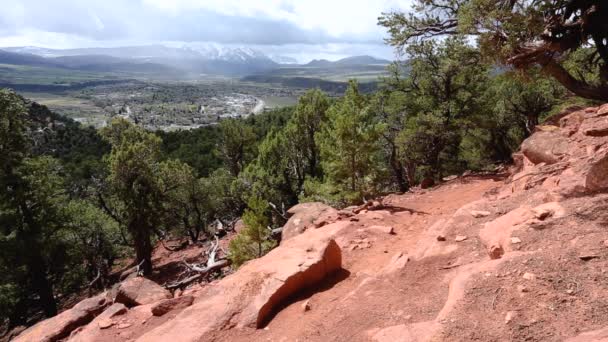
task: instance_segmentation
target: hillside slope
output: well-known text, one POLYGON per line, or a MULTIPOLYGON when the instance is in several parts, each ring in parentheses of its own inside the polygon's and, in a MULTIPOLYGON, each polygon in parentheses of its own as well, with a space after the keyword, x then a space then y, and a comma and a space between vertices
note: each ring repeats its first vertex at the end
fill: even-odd
MULTIPOLYGON (((317 213, 310 206, 307 221, 293 215, 291 223, 304 232, 285 241, 267 256, 249 263, 235 273, 221 280, 176 292, 176 298, 194 296, 194 304, 185 309, 178 305, 161 317, 152 316, 150 305, 137 306, 116 315, 112 324, 99 321, 88 326, 95 341, 468 341, 601 341, 608 338, 608 301, 605 295, 608 288, 608 110, 606 106, 567 112, 551 120, 523 144, 521 153, 516 154, 516 164, 508 175, 458 177, 433 189, 389 196, 362 208, 338 211, 326 209, 317 213)), ((70 340, 79 340, 77 330, 70 340)))

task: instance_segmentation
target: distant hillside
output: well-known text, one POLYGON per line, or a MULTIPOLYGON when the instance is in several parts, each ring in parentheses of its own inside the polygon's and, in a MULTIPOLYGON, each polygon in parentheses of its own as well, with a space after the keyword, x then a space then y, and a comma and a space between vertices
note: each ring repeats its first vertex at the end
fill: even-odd
POLYGON ((353 56, 336 61, 314 60, 304 65, 297 64, 295 59, 275 54, 268 55, 258 50, 245 47, 232 47, 208 43, 210 44, 187 44, 177 47, 170 47, 161 45, 131 46, 112 48, 89 48, 60 50, 35 47, 21 47, 3 48, 0 52, 0 64, 22 65, 64 68, 90 72, 119 73, 131 73, 165 75, 176 78, 198 78, 204 75, 215 75, 237 77, 258 74, 277 74, 276 70, 302 68, 300 76, 316 77, 315 72, 330 75, 336 74, 335 70, 340 69, 340 74, 351 76, 360 72, 381 72, 390 61, 368 56, 353 56))
POLYGON ((131 60, 103 55, 89 55, 73 56, 51 57, 43 57, 27 53, 19 53, 0 50, 0 64, 14 65, 19 66, 28 66, 49 68, 70 69, 81 71, 98 72, 105 72, 110 73, 114 72, 131 73, 153 73, 176 74, 182 72, 167 65, 142 61, 131 60))
POLYGON ((58 67, 57 63, 51 59, 49 59, 35 55, 27 53, 18 53, 2 50, 0 50, 0 64, 21 65, 43 67, 58 67))
POLYGON ((354 56, 352 57, 348 57, 334 62, 326 60, 314 60, 305 65, 307 67, 319 67, 323 68, 334 67, 346 67, 368 65, 387 65, 391 63, 390 61, 376 58, 371 56, 354 56))
POLYGON ((319 88, 325 91, 336 94, 340 94, 344 92, 346 88, 348 80, 355 79, 359 81, 361 86, 361 90, 365 92, 370 92, 376 89, 379 79, 387 74, 387 66, 392 62, 369 56, 356 56, 342 59, 334 62, 326 60, 316 60, 304 65, 284 65, 275 69, 247 76, 243 78, 244 81, 261 83, 270 83, 277 84, 288 87, 307 88, 319 88))
POLYGON ((197 45, 175 48, 157 45, 131 46, 115 48, 94 48, 59 50, 33 47, 25 47, 5 48, 6 52, 11 54, 10 64, 20 64, 19 56, 37 57, 33 62, 45 64, 50 64, 87 71, 104 72, 125 72, 144 73, 149 72, 169 74, 179 78, 186 76, 195 77, 203 74, 233 76, 240 76, 270 70, 281 66, 275 60, 293 61, 291 59, 278 56, 271 58, 259 51, 247 48, 227 48, 210 45, 197 45))

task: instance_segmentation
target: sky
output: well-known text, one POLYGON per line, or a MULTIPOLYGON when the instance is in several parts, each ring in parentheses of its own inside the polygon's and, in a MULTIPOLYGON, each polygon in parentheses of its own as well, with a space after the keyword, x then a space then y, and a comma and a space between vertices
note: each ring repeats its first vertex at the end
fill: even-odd
POLYGON ((282 55, 297 58, 300 62, 315 58, 338 59, 346 56, 366 54, 389 59, 393 57, 393 50, 384 44, 385 30, 377 25, 377 18, 383 12, 396 9, 408 10, 410 0, 101 0, 11 0, 4 4, 0 13, 0 47, 35 46, 50 48, 112 47, 136 45, 211 42, 224 45, 253 47, 269 54, 282 55))

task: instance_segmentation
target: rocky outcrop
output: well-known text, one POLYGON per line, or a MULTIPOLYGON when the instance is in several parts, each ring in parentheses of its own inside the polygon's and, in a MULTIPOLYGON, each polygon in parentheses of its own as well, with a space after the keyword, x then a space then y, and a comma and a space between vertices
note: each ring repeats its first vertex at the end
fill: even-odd
POLYGON ((600 192, 608 189, 608 132, 608 114, 608 104, 598 108, 589 108, 576 111, 563 116, 553 125, 541 126, 538 131, 525 141, 522 145, 523 160, 519 163, 521 167, 518 173, 513 176, 513 185, 511 191, 528 189, 540 185, 559 196, 568 197, 589 193, 600 192))
POLYGON ((537 164, 544 163, 548 165, 556 163, 564 156, 568 153, 569 147, 567 138, 563 136, 556 130, 550 130, 546 131, 541 131, 533 135, 525 141, 523 143, 521 147, 522 152, 532 163, 537 164))
POLYGON ((84 300, 76 305, 71 309, 65 311, 56 316, 41 322, 33 326, 22 333, 12 341, 17 342, 47 342, 58 341, 68 336, 76 329, 90 322, 106 308, 110 303, 105 292, 95 297, 84 300))
POLYGON ((128 279, 122 283, 121 283, 116 295, 115 302, 124 304, 129 307, 154 303, 164 299, 168 299, 172 298, 171 293, 164 288, 152 281, 142 277, 136 277, 128 279))
POLYGON ((205 333, 231 326, 250 327, 262 327, 288 298, 302 290, 319 284, 333 273, 341 269, 342 261, 341 249, 327 232, 332 230, 311 230, 295 238, 291 239, 261 258, 247 263, 235 273, 206 288, 195 304, 181 312, 177 317, 142 336, 136 341, 143 342, 153 342, 167 341, 180 342, 204 340, 205 333))
POLYGON ((284 226, 282 231, 281 240, 285 241, 305 232, 307 230, 313 228, 318 228, 336 221, 339 216, 337 210, 322 203, 316 202, 309 203, 301 203, 291 208, 287 211, 289 215, 291 215, 288 221, 284 226))

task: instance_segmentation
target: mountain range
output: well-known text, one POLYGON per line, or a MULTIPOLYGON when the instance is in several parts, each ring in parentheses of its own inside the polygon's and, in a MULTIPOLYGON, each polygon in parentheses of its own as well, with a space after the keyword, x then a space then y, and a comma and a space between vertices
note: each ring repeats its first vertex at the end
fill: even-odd
POLYGON ((298 65, 295 59, 279 55, 268 55, 258 50, 245 47, 229 47, 212 44, 192 44, 173 47, 161 45, 133 46, 110 48, 50 49, 30 46, 4 48, 0 49, 0 64, 10 64, 71 69, 96 72, 124 72, 143 73, 150 72, 195 77, 202 74, 232 76, 242 76, 261 73, 284 67, 335 68, 374 65, 385 65, 391 62, 368 56, 360 56, 350 57, 334 62, 326 60, 316 60, 304 65, 298 65))

